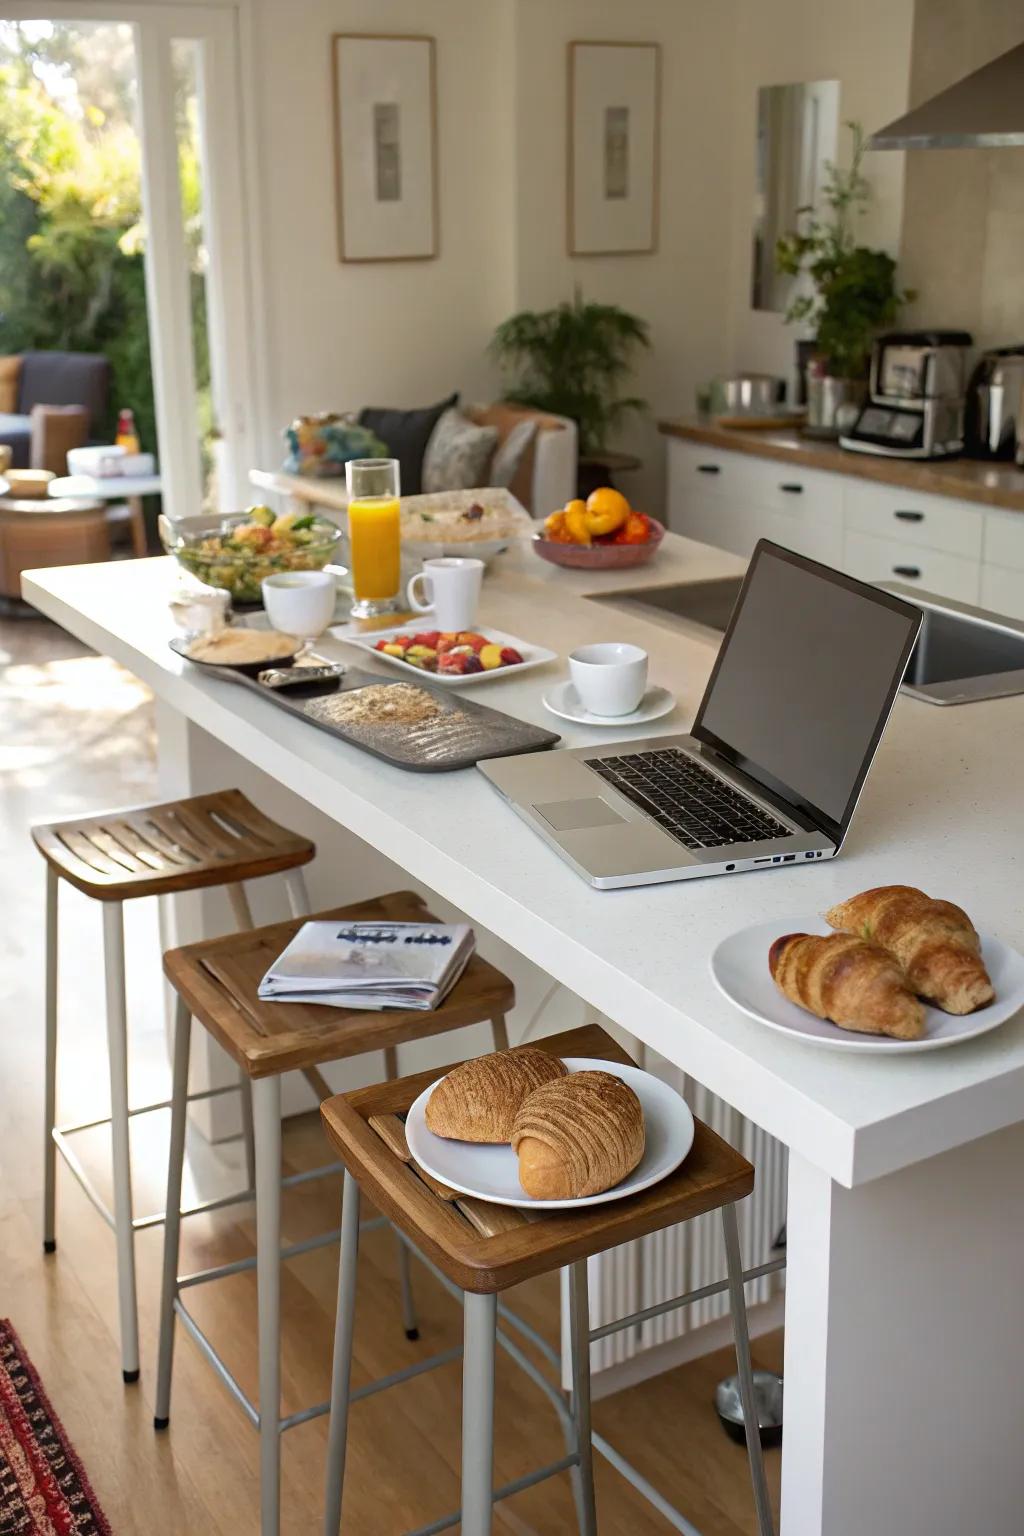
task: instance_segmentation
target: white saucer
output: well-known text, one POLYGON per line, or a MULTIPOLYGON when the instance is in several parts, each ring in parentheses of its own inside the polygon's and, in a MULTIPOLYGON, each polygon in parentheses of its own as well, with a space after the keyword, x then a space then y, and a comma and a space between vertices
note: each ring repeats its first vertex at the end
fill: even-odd
POLYGON ((561 718, 585 725, 607 727, 618 727, 642 724, 661 718, 675 707, 675 696, 666 688, 653 686, 648 689, 639 707, 629 714, 612 716, 594 714, 584 709, 574 684, 568 680, 564 680, 543 695, 543 703, 550 712, 561 718))
POLYGON ((696 1132, 690 1107, 671 1086, 636 1066, 589 1058, 562 1058, 569 1072, 596 1069, 616 1075, 633 1088, 641 1102, 645 1124, 645 1151, 640 1163, 618 1185, 597 1195, 575 1199, 535 1200, 525 1194, 518 1179, 518 1160, 510 1145, 486 1145, 442 1138, 431 1132, 426 1126, 426 1105, 436 1083, 425 1089, 407 1112, 405 1130, 410 1152, 420 1167, 451 1188, 495 1204, 538 1209, 565 1209, 594 1206, 624 1198, 648 1188, 674 1171, 689 1153, 696 1132))

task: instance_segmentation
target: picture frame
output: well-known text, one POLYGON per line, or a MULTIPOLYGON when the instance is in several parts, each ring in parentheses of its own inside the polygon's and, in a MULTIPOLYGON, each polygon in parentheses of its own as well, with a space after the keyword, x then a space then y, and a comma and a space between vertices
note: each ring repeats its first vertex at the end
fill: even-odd
POLYGON ((570 256, 649 255, 657 250, 659 213, 661 53, 658 43, 573 40, 567 47, 567 245, 570 256))
POLYGON ((435 259, 439 251, 436 54, 435 38, 425 35, 338 33, 332 35, 331 59, 338 259, 343 263, 435 259))

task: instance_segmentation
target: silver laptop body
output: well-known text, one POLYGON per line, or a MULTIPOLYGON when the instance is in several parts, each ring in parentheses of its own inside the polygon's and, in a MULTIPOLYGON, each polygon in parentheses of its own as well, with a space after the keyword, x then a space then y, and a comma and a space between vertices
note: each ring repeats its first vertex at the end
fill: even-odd
POLYGON ((763 540, 757 545, 691 732, 484 761, 478 768, 525 821, 593 886, 604 889, 779 867, 833 856, 839 851, 917 637, 922 612, 906 601, 763 540))

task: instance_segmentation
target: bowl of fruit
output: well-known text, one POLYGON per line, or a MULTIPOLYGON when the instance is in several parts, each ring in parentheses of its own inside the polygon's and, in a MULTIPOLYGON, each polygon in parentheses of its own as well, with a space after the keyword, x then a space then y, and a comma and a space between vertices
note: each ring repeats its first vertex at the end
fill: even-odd
POLYGON ((345 639, 369 651, 398 669, 429 674, 434 681, 451 686, 463 686, 525 670, 554 659, 556 653, 495 630, 454 632, 434 630, 422 631, 405 628, 396 628, 363 635, 344 635, 345 639))
POLYGON ((268 507, 256 506, 243 513, 221 517, 172 520, 161 515, 159 526, 164 549, 187 571, 208 586, 227 590, 235 604, 260 604, 262 579, 277 571, 320 570, 332 559, 342 538, 340 527, 315 513, 290 513, 278 516, 268 507))
POLYGON ((613 487, 599 487, 586 499, 573 499, 545 520, 543 532, 534 535, 533 548, 540 557, 554 564, 575 569, 624 569, 643 565, 652 559, 666 531, 659 521, 633 509, 625 496, 613 487))

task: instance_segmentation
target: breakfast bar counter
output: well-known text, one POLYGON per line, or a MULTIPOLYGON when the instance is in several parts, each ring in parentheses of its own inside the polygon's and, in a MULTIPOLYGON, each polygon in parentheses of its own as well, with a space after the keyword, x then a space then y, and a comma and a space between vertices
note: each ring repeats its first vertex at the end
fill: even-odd
MULTIPOLYGON (((841 857, 811 866, 611 892, 593 891, 535 837, 476 771, 428 776, 402 772, 310 728, 246 689, 205 676, 169 649, 174 564, 157 559, 52 569, 26 577, 24 594, 38 609, 145 681, 157 697, 163 787, 177 795, 240 782, 269 813, 325 842, 341 830, 350 868, 382 856, 477 924, 484 949, 494 935, 790 1148, 782 1536, 959 1536, 965 1528, 1000 1536, 1019 1532, 1024 1485, 1018 1426, 1024 1421, 1024 1343, 1018 1330, 1024 1235, 1024 1017, 955 1048, 900 1058, 835 1054, 789 1040, 739 1013, 714 987, 708 959, 720 939, 766 918, 790 932, 851 893, 884 883, 913 884, 962 904, 980 926, 1018 948, 1024 944, 1024 808, 1014 786, 1024 733, 1024 697, 943 709, 899 698, 841 857)), ((708 640, 590 600, 595 593, 735 575, 744 562, 669 534, 653 566, 602 580, 544 566, 525 545, 500 556, 484 583, 480 622, 565 653, 587 642, 613 638, 642 645, 650 654, 652 682, 673 689, 678 708, 643 734, 687 730, 715 656, 708 640)), ((526 720, 552 726, 540 696, 562 673, 558 664, 487 680, 470 696, 526 720)), ((557 722, 568 745, 620 738, 557 722)), ((367 658, 332 640, 318 647, 363 666, 367 658)))

